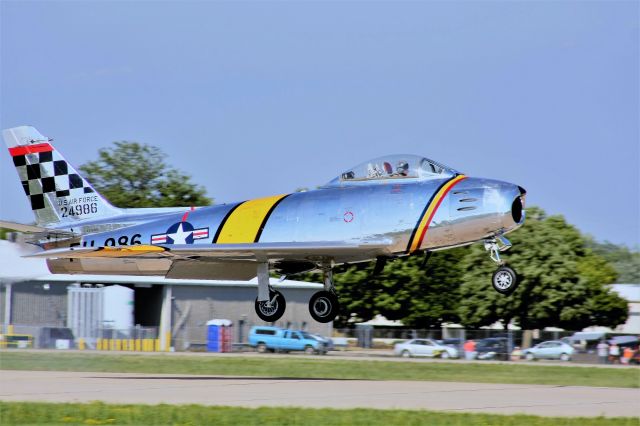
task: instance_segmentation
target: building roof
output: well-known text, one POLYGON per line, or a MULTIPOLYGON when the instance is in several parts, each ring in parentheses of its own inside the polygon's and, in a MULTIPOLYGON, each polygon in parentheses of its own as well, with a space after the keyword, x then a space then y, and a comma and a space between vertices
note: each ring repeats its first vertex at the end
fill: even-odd
POLYGON ((365 325, 385 327, 399 327, 403 326, 403 322, 395 320, 390 320, 383 316, 377 313, 374 318, 370 320, 365 322, 357 323, 359 325, 365 325))

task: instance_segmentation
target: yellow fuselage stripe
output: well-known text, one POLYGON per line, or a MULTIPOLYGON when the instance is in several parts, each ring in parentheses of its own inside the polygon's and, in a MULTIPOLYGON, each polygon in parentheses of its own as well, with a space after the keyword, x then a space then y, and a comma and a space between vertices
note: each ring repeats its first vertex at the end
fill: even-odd
POLYGON ((253 243, 258 235, 260 228, 275 204, 288 194, 279 195, 251 200, 244 202, 234 209, 223 225, 218 237, 216 243, 253 243))
POLYGON ((453 186, 466 178, 464 175, 459 175, 451 180, 441 187, 437 194, 433 198, 427 209, 422 217, 417 229, 413 237, 410 248, 410 252, 413 252, 419 249, 421 245, 427 230, 439 206, 444 198, 453 186))

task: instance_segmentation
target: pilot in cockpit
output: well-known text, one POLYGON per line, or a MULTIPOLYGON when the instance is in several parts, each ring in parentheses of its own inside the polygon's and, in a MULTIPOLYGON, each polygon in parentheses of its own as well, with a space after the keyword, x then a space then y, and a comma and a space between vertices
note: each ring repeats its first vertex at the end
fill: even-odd
POLYGON ((400 161, 397 166, 396 169, 397 176, 406 176, 408 175, 409 167, 408 163, 405 161, 400 161))

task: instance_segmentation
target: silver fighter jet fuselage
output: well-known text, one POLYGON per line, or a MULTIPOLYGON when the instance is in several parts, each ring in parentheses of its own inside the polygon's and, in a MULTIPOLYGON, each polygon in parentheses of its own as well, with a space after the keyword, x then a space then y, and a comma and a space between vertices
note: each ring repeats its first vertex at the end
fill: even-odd
MULTIPOLYGON (((325 274, 325 290, 313 296, 309 310, 316 320, 326 322, 337 315, 337 300, 330 271, 338 264, 387 259, 455 247, 482 241, 496 263, 502 264, 499 253, 510 246, 504 235, 523 225, 525 190, 515 184, 489 179, 470 177, 427 158, 411 155, 395 155, 374 159, 348 170, 318 189, 198 208, 122 209, 112 206, 33 128, 25 126, 4 131, 4 136, 37 220, 36 225, 17 225, 12 227, 34 232, 34 242, 47 249, 37 256, 45 257, 53 273, 161 275, 172 278, 213 279, 247 279, 258 276, 259 288, 255 310, 261 318, 273 322, 283 314, 285 302, 282 294, 268 286, 268 274, 271 269, 287 275, 320 268, 325 274)), ((493 286, 498 292, 510 294, 517 285, 515 271, 502 265, 493 276, 493 286)))

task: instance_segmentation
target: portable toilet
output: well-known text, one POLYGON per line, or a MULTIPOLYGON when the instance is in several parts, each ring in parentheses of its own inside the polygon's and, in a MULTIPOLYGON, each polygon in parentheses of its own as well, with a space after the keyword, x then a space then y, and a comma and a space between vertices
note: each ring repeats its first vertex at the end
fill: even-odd
POLYGON ((225 319, 212 319, 206 323, 207 327, 207 352, 231 352, 232 346, 232 330, 231 332, 232 321, 225 319))

